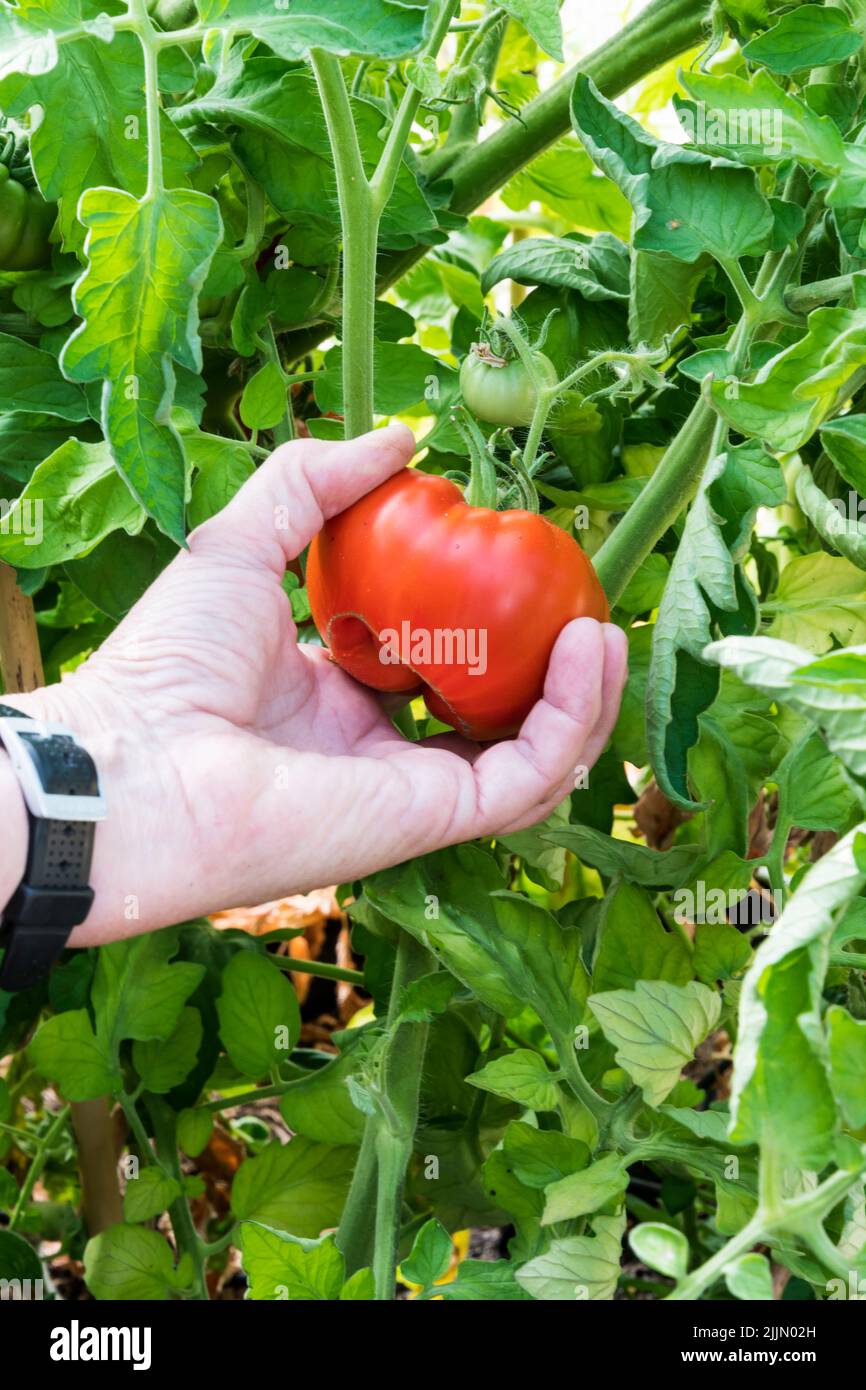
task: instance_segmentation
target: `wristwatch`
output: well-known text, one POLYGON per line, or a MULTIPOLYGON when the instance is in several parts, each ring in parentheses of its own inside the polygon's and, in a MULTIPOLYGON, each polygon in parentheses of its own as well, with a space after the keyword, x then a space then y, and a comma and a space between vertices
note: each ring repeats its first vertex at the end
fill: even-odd
POLYGON ((0 704, 0 742, 8 753, 27 805, 29 844, 24 878, 0 917, 0 947, 5 948, 0 975, 0 988, 10 992, 26 989, 42 978, 62 953, 72 928, 85 920, 95 897, 89 881, 96 822, 106 818, 106 808, 94 760, 66 727, 29 718, 16 709, 0 704))

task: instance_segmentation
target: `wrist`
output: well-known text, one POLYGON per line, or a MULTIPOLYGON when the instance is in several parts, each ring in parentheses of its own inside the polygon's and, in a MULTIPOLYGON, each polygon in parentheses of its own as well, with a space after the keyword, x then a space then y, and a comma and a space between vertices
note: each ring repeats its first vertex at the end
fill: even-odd
POLYGON ((0 849, 0 914, 9 901, 23 878, 26 864, 28 841, 28 826, 26 808, 22 792, 8 756, 4 750, 0 749, 0 806, 2 810, 3 834, 0 849))

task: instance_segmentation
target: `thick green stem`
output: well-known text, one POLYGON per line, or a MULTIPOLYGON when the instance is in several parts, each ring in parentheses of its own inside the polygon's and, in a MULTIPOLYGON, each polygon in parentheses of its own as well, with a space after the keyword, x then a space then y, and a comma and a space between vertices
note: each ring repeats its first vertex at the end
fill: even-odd
POLYGON ((335 1242, 345 1257, 347 1277, 372 1264, 376 1225, 377 1131, 370 1116, 367 1121, 335 1242))
POLYGON ((421 1077, 428 1030, 427 1025, 419 1023, 396 1025, 404 988, 413 980, 436 968, 428 951, 405 932, 400 933, 389 1005, 388 1026, 392 1031, 382 1069, 385 1103, 367 1118, 358 1159, 337 1235, 337 1244, 345 1256, 347 1275, 372 1264, 376 1270, 376 1298, 393 1299, 403 1185, 416 1127, 421 1077))
MULTIPOLYGON (((571 93, 577 71, 587 72, 605 95, 616 96, 670 59, 699 42, 703 32, 706 7, 695 0, 653 0, 638 16, 598 49, 570 69, 521 111, 519 120, 507 121, 487 139, 464 153, 447 171, 453 186, 451 206, 454 211, 468 213, 504 184, 503 183, 569 129, 571 93)), ((430 161, 435 173, 435 154, 430 161)))
POLYGON ((706 465, 717 416, 702 397, 695 404, 687 420, 669 447, 650 481, 594 557, 593 563, 611 606, 615 604, 632 576, 694 495, 706 465))
POLYGON ((416 1022, 397 1025, 397 1018, 404 990, 409 983, 437 967, 424 946, 406 932, 401 932, 389 1007, 389 1027, 392 1031, 384 1068, 384 1078, 387 1103, 386 1113, 375 1117, 377 1124, 376 1149, 378 1172, 374 1257, 375 1295, 377 1301, 393 1300, 394 1295, 403 1189, 417 1125, 421 1077, 429 1029, 428 1024, 416 1022))
POLYGON ((375 281, 378 220, 362 159, 348 93, 339 60, 333 55, 320 50, 311 50, 311 60, 323 107, 335 168, 343 238, 343 326, 342 349, 343 404, 346 438, 353 438, 373 428, 374 335, 375 281))

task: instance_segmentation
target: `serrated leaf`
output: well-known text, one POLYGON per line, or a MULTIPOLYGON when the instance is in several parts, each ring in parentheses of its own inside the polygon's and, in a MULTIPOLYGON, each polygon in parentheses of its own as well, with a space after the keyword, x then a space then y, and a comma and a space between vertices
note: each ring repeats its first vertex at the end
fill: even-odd
POLYGON ((242 1261, 250 1282, 250 1298, 255 1301, 265 1300, 288 1301, 332 1301, 340 1297, 344 1286, 345 1262, 331 1235, 318 1240, 303 1240, 287 1233, 269 1229, 261 1224, 249 1221, 243 1224, 241 1235, 242 1261))
POLYGON ((237 1219, 257 1222, 282 1231, 291 1231, 296 1237, 315 1238, 325 1229, 337 1225, 357 1158, 356 1149, 318 1144, 299 1136, 284 1145, 274 1141, 258 1155, 243 1162, 235 1178, 232 1189, 232 1209, 237 1219))
POLYGON ((588 1166, 549 1185, 545 1191, 546 1202, 542 1219, 543 1226, 593 1213, 622 1197, 628 1184, 628 1172, 619 1154, 609 1152, 588 1166))
POLYGON ((241 950, 234 955, 223 972, 221 993, 217 1003, 221 1038, 235 1066, 246 1076, 257 1077, 265 1075, 291 1052, 300 1034, 300 1013, 297 997, 290 981, 266 956, 252 950, 241 950))
POLYGON ((616 1060, 642 1090, 648 1105, 659 1105, 670 1092, 684 1065, 691 1061, 696 1047, 711 1032, 719 1017, 721 1000, 716 992, 695 981, 679 987, 666 982, 639 981, 633 990, 617 990, 590 996, 588 1002, 606 1037, 616 1048, 616 1060))
POLYGON ((706 252, 723 261, 761 252, 768 246, 773 224, 773 214, 751 171, 726 159, 713 159, 683 147, 659 141, 603 97, 587 74, 578 72, 572 92, 571 113, 573 127, 598 166, 619 186, 634 208, 634 249, 667 253, 684 262, 694 262, 706 252))
POLYGON ((168 1209, 181 1194, 180 1184, 156 1165, 143 1167, 137 1176, 128 1178, 123 1201, 123 1214, 125 1222, 136 1223, 148 1221, 168 1209))
POLYGON ((197 1008, 185 1007, 181 1012, 174 1030, 169 1037, 163 1040, 136 1041, 133 1045, 132 1057, 134 1066, 144 1087, 155 1094, 166 1094, 183 1081, 193 1069, 196 1063, 203 1036, 202 1018, 197 1008))
POLYGON ((607 1301, 613 1298, 619 1276, 621 1241, 625 1226, 625 1216, 610 1216, 596 1215, 591 1223, 594 1234, 554 1239, 547 1250, 521 1266, 516 1273, 517 1282, 538 1301, 572 1301, 576 1300, 607 1301))
POLYGON ((181 1261, 175 1271, 171 1247, 161 1235, 140 1226, 116 1224, 89 1240, 84 1251, 85 1278, 89 1291, 99 1300, 150 1301, 167 1299, 189 1285, 191 1272, 191 1261, 181 1261))
POLYGON ((512 1100, 531 1109, 544 1111, 556 1109, 558 1097, 557 1085, 543 1059, 535 1052, 518 1048, 488 1063, 480 1070, 466 1077, 469 1084, 512 1100))
POLYGON ((223 231, 218 206, 212 198, 191 190, 175 189, 141 201, 120 189, 88 188, 81 197, 78 214, 88 231, 86 246, 88 266, 74 287, 75 310, 85 320, 64 345, 60 366, 70 381, 102 381, 101 421, 116 464, 137 499, 168 537, 183 545, 186 465, 181 439, 169 418, 175 387, 174 364, 197 373, 202 367, 197 298, 223 231))

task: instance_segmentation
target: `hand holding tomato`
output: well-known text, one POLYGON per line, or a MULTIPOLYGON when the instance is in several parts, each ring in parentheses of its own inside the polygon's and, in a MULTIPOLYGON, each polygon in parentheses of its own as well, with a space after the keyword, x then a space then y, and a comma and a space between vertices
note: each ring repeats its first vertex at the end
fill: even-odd
MULTIPOLYGON (((299 645, 282 581, 286 567, 326 523, 406 466, 415 445, 409 430, 395 426, 343 444, 304 440, 280 447, 224 509, 190 536, 190 550, 177 556, 101 649, 61 685, 5 701, 75 728, 93 752, 103 778, 110 817, 97 831, 92 877, 96 895, 91 917, 73 933, 72 945, 94 944, 214 911, 345 881, 449 844, 525 826, 543 818, 572 789, 577 765, 591 765, 603 749, 614 723, 625 672, 625 639, 619 629, 586 618, 566 623, 555 642, 542 694, 515 739, 483 750, 455 734, 418 744, 406 741, 393 726, 380 698, 341 670, 320 647, 299 645)), ((10 883, 21 877, 26 843, 25 817, 4 805, 10 883)), ((386 578, 399 586, 404 556, 394 555, 386 578)))

